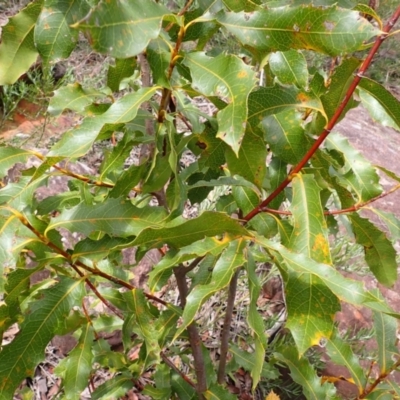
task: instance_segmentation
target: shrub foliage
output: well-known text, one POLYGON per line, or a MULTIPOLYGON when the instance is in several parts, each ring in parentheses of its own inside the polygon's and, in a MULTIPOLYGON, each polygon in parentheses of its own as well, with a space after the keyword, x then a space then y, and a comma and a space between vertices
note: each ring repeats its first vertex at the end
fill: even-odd
POLYGON ((0 351, 0 399, 11 399, 22 381, 34 374, 36 366, 44 360, 45 348, 55 335, 73 333, 79 342, 57 368, 65 398, 77 400, 98 368, 110 370, 110 380, 92 389, 92 398, 119 398, 135 386, 153 399, 236 399, 227 385, 236 369, 250 372, 253 388, 278 376, 278 366, 287 368, 307 399, 340 398, 332 382, 344 378, 356 387, 360 399, 400 394, 387 376, 400 365, 396 342, 397 315, 377 290, 367 290, 361 282, 344 277, 336 267, 330 251, 346 230, 363 249, 366 264, 378 282, 389 287, 397 280, 397 262, 393 242, 400 238, 400 222, 394 215, 374 208, 374 201, 399 188, 400 177, 386 169, 374 166, 333 129, 347 111, 362 102, 379 122, 400 129, 400 105, 395 96, 365 74, 375 53, 392 29, 400 13, 399 7, 385 23, 373 8, 352 0, 306 2, 279 0, 201 0, 181 2, 141 0, 35 0, 22 9, 4 26, 0 51, 0 85, 13 85, 40 56, 45 74, 59 60, 71 57, 82 32, 95 52, 107 54, 111 60, 104 88, 97 89, 74 83, 62 85, 50 99, 48 112, 56 116, 68 109, 82 116, 81 123, 67 132, 44 155, 33 150, 4 144, 0 147, 0 174, 3 179, 16 164, 32 163, 35 167, 23 167, 20 178, 5 180, 0 192, 0 290, 5 294, 0 309, 0 334, 17 322, 20 332, 0 351), (377 370, 363 369, 357 355, 337 330, 334 319, 343 302, 373 310, 377 345, 377 370), (271 324, 257 309, 261 286, 258 267, 264 262, 276 267, 284 286, 288 345, 275 344, 271 352, 267 328, 271 324), (226 310, 217 353, 209 348, 200 314, 210 296, 219 296, 226 310), (136 266, 123 264, 124 250, 135 248, 137 264, 151 249, 159 249, 160 261, 152 268, 145 289, 132 286, 131 280, 136 266), (246 343, 235 343, 230 334, 238 280, 247 288, 246 343), (314 346, 321 346, 334 363, 347 367, 350 378, 320 377, 307 354, 314 346), (114 143, 94 175, 76 174, 72 164, 109 139, 114 143), (40 199, 35 193, 61 175, 69 177, 68 191, 40 199), (124 351, 113 352, 103 335, 120 329, 124 351), (362 212, 367 205, 388 228, 384 231, 362 212), (49 278, 30 286, 31 275, 43 270, 49 271, 49 278), (179 304, 165 294, 165 285, 178 286, 179 304), (377 169, 395 184, 387 193, 383 191, 377 169), (63 239, 67 231, 75 233, 74 240, 63 239), (134 162, 126 162, 133 150, 137 156, 134 162), (147 385, 139 386, 145 373, 147 385), (96 299, 105 306, 95 309, 96 299))

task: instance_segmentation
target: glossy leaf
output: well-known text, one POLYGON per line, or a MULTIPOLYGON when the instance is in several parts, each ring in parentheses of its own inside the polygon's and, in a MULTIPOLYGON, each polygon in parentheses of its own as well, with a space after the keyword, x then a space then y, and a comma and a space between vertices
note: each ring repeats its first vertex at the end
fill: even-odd
POLYGON ((366 108, 367 108, 373 119, 385 126, 389 126, 399 131, 400 129, 400 104, 397 98, 381 85, 373 80, 363 77, 359 84, 361 100, 366 108))
POLYGON ((363 155, 351 146, 346 138, 336 133, 334 133, 329 135, 325 142, 328 149, 336 151, 343 156, 345 162, 336 175, 339 181, 345 188, 349 186, 356 195, 359 201, 367 201, 379 195, 383 191, 379 183, 379 177, 374 167, 365 159, 363 155))
POLYGON ((68 358, 62 360, 57 369, 63 372, 61 375, 64 379, 63 384, 64 382, 65 399, 80 399, 80 396, 84 389, 88 386, 88 382, 92 368, 92 362, 93 358, 92 349, 94 337, 94 333, 93 328, 89 323, 82 327, 82 332, 77 346, 69 353, 68 358))
POLYGON ((293 84, 300 88, 307 88, 308 84, 308 74, 307 63, 303 54, 294 50, 288 50, 288 51, 272 53, 269 58, 269 65, 272 71, 282 84, 293 84))
POLYGON ((249 97, 248 104, 249 111, 248 114, 248 122, 252 128, 257 127, 265 117, 295 108, 306 109, 310 109, 319 112, 323 115, 325 114, 321 100, 311 92, 301 90, 293 86, 284 88, 277 85, 272 87, 261 87, 257 90, 252 92, 249 97))
POLYGON ((102 129, 107 124, 115 124, 126 123, 134 119, 141 104, 152 96, 158 88, 155 87, 139 89, 136 93, 126 95, 111 105, 111 107, 102 115, 94 117, 87 117, 80 126, 65 133, 61 139, 53 146, 48 155, 52 157, 57 156, 76 158, 85 154, 90 148, 102 129))
POLYGON ((381 375, 387 373, 392 367, 397 357, 398 353, 396 336, 397 332, 398 324, 397 320, 390 316, 378 312, 374 312, 374 325, 378 347, 378 360, 381 375))
POLYGON ((332 262, 327 234, 328 232, 320 197, 320 193, 321 189, 316 182, 314 176, 310 175, 297 174, 292 181, 293 197, 291 206, 294 222, 294 228, 290 240, 289 249, 299 253, 303 253, 319 262, 327 264, 331 264, 332 262))
POLYGON ((299 273, 289 270, 285 279, 285 292, 288 316, 286 326, 291 332, 296 344, 300 356, 313 345, 318 345, 322 338, 329 338, 332 334, 334 325, 333 320, 335 313, 340 310, 340 304, 337 298, 320 278, 313 274, 303 272, 299 273))
POLYGON ((367 208, 372 211, 373 211, 388 228, 390 232, 392 241, 395 242, 399 240, 400 240, 400 222, 396 215, 394 213, 388 212, 373 208, 367 208))
POLYGON ((252 133, 253 132, 247 132, 244 137, 237 156, 229 147, 225 153, 227 162, 230 173, 240 175, 257 186, 257 187, 261 187, 263 183, 266 171, 265 158, 266 160, 267 152, 266 147, 264 142, 260 136, 252 133))
POLYGON ((303 389, 303 393, 308 400, 312 399, 316 400, 332 398, 336 391, 333 385, 329 383, 322 384, 321 379, 316 373, 306 358, 300 356, 296 349, 293 347, 287 347, 274 354, 274 355, 278 360, 284 363, 289 367, 292 379, 300 385, 303 389))
POLYGON ((192 87, 206 96, 219 96, 228 102, 228 106, 217 113, 217 118, 219 126, 217 136, 229 145, 237 155, 244 135, 247 116, 247 99, 250 92, 253 88, 255 84, 255 75, 251 68, 238 58, 234 56, 219 56, 211 58, 202 53, 190 53, 185 58, 185 64, 189 67, 192 77, 192 87))
POLYGON ((292 270, 298 274, 305 273, 317 276, 340 300, 359 306, 364 305, 374 310, 382 312, 397 317, 399 316, 386 304, 384 299, 373 291, 367 291, 361 282, 345 278, 331 266, 317 262, 309 258, 302 254, 297 254, 290 251, 280 245, 262 237, 255 235, 254 240, 260 245, 268 249, 278 256, 277 261, 282 260, 280 264, 283 269, 292 270))
POLYGON ((28 150, 20 149, 14 147, 8 146, 2 146, 0 149, 0 177, 2 178, 7 174, 8 170, 12 167, 17 163, 25 163, 28 159, 28 158, 33 156, 35 154, 28 150))
POLYGON ((0 398, 12 398, 14 392, 23 379, 29 376, 33 376, 36 365, 44 359, 44 352, 45 348, 54 335, 58 324, 67 317, 73 306, 79 305, 84 294, 84 286, 82 281, 75 281, 70 279, 64 278, 57 285, 46 290, 42 294, 44 297, 33 306, 32 310, 21 324, 21 330, 14 340, 0 352, 0 398))
POLYGON ((54 92, 54 96, 50 100, 48 110, 49 113, 54 116, 60 115, 65 110, 69 110, 74 111, 82 115, 87 115, 85 108, 94 102, 94 100, 103 98, 106 96, 97 90, 84 88, 77 82, 64 86, 54 92))
POLYGON ((58 61, 69 56, 77 44, 79 32, 71 28, 71 25, 84 18, 90 9, 88 2, 77 0, 45 0, 43 8, 36 23, 34 36, 35 44, 42 58, 45 63, 58 61))
POLYGON ((318 51, 333 56, 339 55, 360 49, 365 41, 378 34, 379 30, 371 25, 366 19, 360 18, 358 12, 342 9, 335 6, 321 8, 311 5, 302 5, 295 7, 283 7, 257 11, 250 13, 223 13, 218 16, 218 21, 230 32, 236 36, 243 44, 254 48, 260 51, 286 51, 293 48, 318 51))
POLYGON ((182 324, 178 329, 175 335, 176 339, 193 321, 196 314, 202 305, 211 295, 227 286, 232 278, 237 268, 243 265, 245 261, 243 250, 246 242, 242 239, 230 241, 228 248, 222 253, 213 270, 211 279, 209 283, 205 285, 198 285, 191 291, 187 297, 186 305, 183 312, 182 319, 182 324))
POLYGON ((129 202, 123 199, 109 199, 97 205, 89 205, 82 203, 75 207, 63 211, 56 217, 51 220, 46 230, 46 233, 54 229, 62 227, 68 229, 72 232, 79 232, 88 235, 94 231, 102 231, 112 235, 124 237, 138 234, 144 229, 150 226, 159 227, 163 226, 162 220, 167 216, 165 212, 162 208, 148 207, 140 208, 136 207, 129 202))
POLYGON ((169 11, 164 6, 153 1, 141 0, 130 1, 121 3, 116 0, 112 0, 105 2, 101 2, 97 4, 86 19, 74 25, 74 28, 78 28, 83 30, 89 35, 91 47, 101 53, 107 53, 116 58, 126 58, 134 56, 143 51, 151 39, 155 39, 159 34, 163 17, 169 15, 169 11))
POLYGON ((168 252, 161 260, 158 264, 156 264, 150 273, 148 285, 152 291, 161 290, 162 287, 166 282, 172 272, 172 268, 176 267, 185 262, 193 259, 197 257, 203 257, 207 255, 212 255, 217 256, 227 247, 229 242, 226 240, 220 240, 213 238, 206 237, 206 238, 202 240, 181 248, 178 252, 172 251, 168 252), (169 270, 170 272, 166 274, 169 270))
POLYGON ((164 243, 176 248, 180 248, 207 237, 211 237, 224 234, 231 238, 241 236, 247 234, 247 230, 237 221, 222 213, 205 211, 199 217, 187 221, 181 224, 175 226, 158 229, 146 229, 141 232, 132 244, 134 246, 161 247, 164 243))
POLYGON ((359 358, 354 354, 349 344, 347 343, 338 336, 334 336, 326 341, 326 349, 327 353, 331 359, 335 364, 342 365, 346 367, 350 374, 354 383, 357 387, 359 394, 361 394, 365 386, 366 382, 366 377, 361 367, 359 362, 359 358))
POLYGON ((295 164, 300 161, 308 149, 308 142, 305 136, 304 128, 302 126, 302 115, 295 110, 287 110, 276 114, 274 114, 267 117, 262 121, 262 127, 265 133, 265 138, 271 149, 278 158, 286 163, 295 164))
POLYGON ((2 40, 0 46, 0 86, 13 84, 24 73, 25 73, 38 57, 38 53, 34 43, 34 31, 36 20, 40 13, 42 6, 42 0, 29 3, 26 8, 22 9, 16 16, 12 17, 6 25, 2 27, 2 40))
POLYGON ((107 75, 107 86, 114 92, 119 91, 121 83, 125 78, 131 77, 134 73, 136 69, 136 60, 133 56, 132 58, 128 58, 122 59, 117 58, 115 61, 115 65, 110 65, 107 75))
POLYGON ((397 278, 397 270, 396 253, 391 242, 387 239, 386 235, 368 220, 354 213, 349 215, 349 218, 352 224, 357 243, 363 246, 365 254, 365 260, 373 273, 379 282, 385 285, 390 286, 394 284, 397 278))

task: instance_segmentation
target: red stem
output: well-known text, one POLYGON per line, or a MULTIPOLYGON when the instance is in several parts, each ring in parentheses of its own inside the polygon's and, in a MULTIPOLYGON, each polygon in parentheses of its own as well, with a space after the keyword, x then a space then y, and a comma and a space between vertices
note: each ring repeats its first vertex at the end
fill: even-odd
POLYGON ((264 211, 266 206, 282 192, 290 183, 294 174, 298 173, 307 163, 317 150, 336 124, 338 120, 352 96, 361 79, 364 75, 377 51, 388 35, 388 33, 396 23, 400 16, 400 5, 396 10, 383 29, 382 33, 375 41, 370 51, 360 67, 348 89, 344 98, 334 114, 321 134, 300 162, 295 166, 291 172, 279 186, 262 202, 243 218, 247 223, 249 221, 259 213, 264 211))

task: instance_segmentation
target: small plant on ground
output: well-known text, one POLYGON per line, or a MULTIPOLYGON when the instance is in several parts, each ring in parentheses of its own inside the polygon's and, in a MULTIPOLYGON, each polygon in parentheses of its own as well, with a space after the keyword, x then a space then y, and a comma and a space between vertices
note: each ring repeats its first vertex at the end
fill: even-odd
POLYGON ((145 0, 39 0, 31 2, 4 25, 0 50, 0 85, 13 85, 40 56, 45 69, 70 56, 83 32, 94 51, 111 57, 105 88, 91 88, 74 82, 56 89, 47 109, 52 116, 70 110, 82 115, 82 122, 62 136, 45 155, 31 148, 0 146, 0 174, 4 181, 0 194, 0 291, 4 293, 0 309, 0 334, 17 325, 19 332, 0 351, 0 400, 12 399, 24 379, 33 376, 53 336, 73 334, 78 343, 54 371, 63 380, 59 390, 66 399, 78 399, 85 388, 93 399, 120 398, 132 391, 153 399, 248 399, 261 393, 269 399, 302 396, 308 399, 339 399, 334 383, 342 379, 353 385, 357 399, 400 396, 400 390, 389 375, 400 367, 400 355, 396 346, 397 314, 386 302, 379 290, 367 290, 362 283, 345 277, 333 260, 344 260, 339 232, 351 232, 371 273, 381 285, 392 286, 397 278, 396 251, 392 243, 400 238, 400 221, 393 214, 374 208, 374 201, 400 189, 400 177, 390 170, 374 166, 334 130, 335 124, 352 108, 363 102, 375 119, 400 131, 400 102, 380 84, 368 77, 368 69, 381 44, 389 40, 400 14, 400 6, 383 22, 374 8, 351 0, 309 2, 206 0, 180 2, 145 0), (378 355, 375 362, 365 365, 336 327, 335 316, 343 303, 373 310, 378 355), (271 276, 284 283, 279 312, 263 313, 259 303, 266 265, 276 271, 271 276), (97 170, 77 172, 76 166, 94 146, 107 139, 113 144, 97 170), (318 346, 333 363, 347 368, 348 376, 321 376, 318 346), (68 179, 68 190, 45 197, 42 190, 61 177, 68 179), (114 350, 105 338, 110 332, 120 331, 122 351, 114 350), (384 233, 363 211, 367 206, 388 228, 384 233), (144 286, 143 260, 157 258, 144 286), (391 189, 383 191, 377 169, 394 183, 391 189), (210 321, 221 328, 213 339, 205 327, 210 321), (98 386, 93 379, 100 370, 108 373, 106 381, 98 386), (39 272, 48 277, 32 285, 31 278, 39 272), (229 39, 229 49, 221 52, 221 39, 229 39), (240 319, 244 326, 240 334, 232 328, 240 319), (236 304, 238 287, 243 301, 236 304), (176 286, 179 296, 170 295, 176 286))

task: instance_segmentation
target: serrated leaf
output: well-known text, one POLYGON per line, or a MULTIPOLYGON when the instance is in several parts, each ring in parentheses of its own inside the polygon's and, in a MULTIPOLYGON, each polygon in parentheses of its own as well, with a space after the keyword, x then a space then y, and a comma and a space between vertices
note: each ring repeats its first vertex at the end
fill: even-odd
POLYGON ((204 394, 205 399, 208 400, 236 400, 238 396, 235 396, 229 392, 227 388, 220 385, 214 383, 214 384, 210 385, 210 386, 204 394))
POLYGON ((312 50, 334 56, 349 53, 361 49, 364 43, 374 36, 379 34, 380 30, 374 27, 356 11, 341 9, 336 6, 326 7, 319 7, 312 5, 303 5, 275 8, 270 8, 250 13, 220 13, 216 19, 230 32, 236 36, 242 43, 259 51, 286 51, 292 49, 301 49, 312 50))
POLYGON ((294 222, 294 226, 289 245, 289 249, 299 253, 303 253, 319 262, 327 264, 331 264, 332 262, 327 234, 328 232, 320 196, 321 189, 318 185, 313 175, 309 175, 297 174, 292 181, 293 197, 291 206, 294 222))
POLYGON ((350 187, 357 196, 359 201, 367 201, 381 194, 382 189, 379 183, 379 177, 374 167, 365 159, 363 155, 349 144, 348 140, 339 134, 335 133, 331 133, 327 138, 325 142, 328 149, 337 151, 344 159, 345 163, 343 167, 337 169, 336 175, 339 181, 345 188, 350 187))
POLYGON ((120 85, 123 80, 124 79, 132 76, 136 69, 136 58, 132 57, 131 58, 121 59, 117 58, 115 61, 115 66, 111 65, 108 70, 107 77, 107 86, 114 92, 120 91, 120 85))
POLYGON ((77 30, 71 29, 71 25, 77 22, 86 16, 90 9, 88 2, 77 0, 45 0, 43 8, 36 23, 34 35, 35 44, 44 62, 58 61, 69 56, 76 45, 79 33, 77 30))
POLYGON ((93 327, 89 323, 83 326, 82 332, 77 346, 73 349, 65 360, 63 367, 65 368, 64 379, 63 384, 64 382, 65 399, 74 399, 79 400, 82 391, 87 387, 89 378, 92 368, 92 361, 93 359, 92 348, 94 337, 93 327))
POLYGON ((197 53, 190 53, 186 55, 184 64, 189 67, 192 77, 192 87, 206 96, 217 96, 221 97, 229 103, 227 107, 217 113, 217 118, 219 127, 217 136, 229 145, 237 155, 245 130, 247 115, 247 99, 250 92, 253 88, 255 84, 255 76, 254 71, 236 56, 228 55, 220 55, 214 58, 209 57, 202 53, 197 53))
POLYGON ((142 290, 134 289, 124 293, 123 296, 127 303, 131 318, 134 320, 128 323, 133 323, 132 328, 134 333, 135 333, 145 342, 146 348, 146 358, 150 359, 145 365, 157 364, 156 365, 160 363, 160 355, 161 349, 158 340, 161 332, 156 329, 155 320, 157 316, 153 315, 149 307, 149 303, 145 297, 142 290))
POLYGON ((28 314, 22 323, 20 332, 10 344, 4 347, 0 355, 0 398, 12 398, 16 389, 23 379, 29 376, 33 376, 36 365, 44 359, 44 352, 45 348, 54 335, 58 325, 69 313, 73 306, 80 305, 81 300, 85 293, 83 281, 76 281, 66 278, 62 278, 60 283, 42 292, 43 298, 33 305, 32 311, 28 314))
POLYGON ((400 221, 394 213, 388 212, 383 211, 378 209, 368 207, 369 210, 373 211, 388 228, 390 232, 392 241, 394 242, 400 240, 400 221))
POLYGON ((374 312, 374 325, 378 347, 378 360, 381 374, 387 373, 392 367, 398 355, 398 350, 396 345, 397 341, 396 336, 397 335, 398 321, 392 317, 378 312, 374 312))
POLYGON ((160 207, 147 207, 139 208, 124 199, 114 199, 110 198, 99 204, 95 205, 89 205, 82 203, 75 207, 62 211, 57 217, 52 218, 46 230, 45 234, 54 229, 62 227, 74 232, 79 232, 88 235, 94 231, 100 231, 105 232, 110 235, 124 237, 136 235, 144 229, 148 227, 159 227, 163 226, 162 220, 166 217, 166 213, 164 209, 160 207))
POLYGON ((388 91, 388 90, 378 83, 370 79, 363 77, 358 85, 361 99, 365 107, 366 107, 373 119, 385 126, 389 126, 399 131, 400 131, 400 101, 388 91))
POLYGON ((308 72, 306 59, 302 53, 294 50, 290 50, 283 52, 276 52, 271 54, 268 60, 272 73, 278 78, 281 83, 286 84, 294 84, 300 88, 307 88, 308 84, 308 72))
POLYGON ((308 149, 308 143, 306 139, 304 128, 302 126, 303 118, 301 114, 295 110, 288 110, 272 115, 265 118, 262 122, 262 127, 265 134, 265 138, 272 151, 278 158, 286 163, 295 164, 300 161, 308 149))
POLYGON ((287 318, 286 326, 291 332, 296 344, 300 356, 313 345, 318 345, 322 338, 329 338, 333 331, 335 313, 340 310, 340 304, 337 298, 323 282, 320 278, 312 274, 306 273, 298 273, 289 270, 285 279, 285 291, 288 317, 287 318))
POLYGON ((115 376, 96 388, 94 392, 91 393, 91 398, 94 400, 114 400, 123 396, 133 387, 134 383, 132 380, 132 373, 127 374, 116 375, 115 376))
POLYGON ((85 108, 91 104, 92 104, 95 99, 101 99, 106 97, 104 94, 96 90, 88 88, 84 88, 77 82, 63 86, 54 92, 54 96, 50 98, 48 109, 48 111, 51 115, 56 116, 60 115, 65 110, 71 110, 83 115, 87 115, 85 108))
POLYGON ((258 235, 254 235, 255 242, 277 255, 277 261, 281 260, 280 264, 284 268, 290 269, 297 273, 309 273, 315 275, 322 280, 327 287, 341 300, 356 305, 364 305, 373 310, 379 311, 396 317, 400 317, 387 305, 385 301, 380 295, 373 291, 367 291, 361 282, 345 278, 331 266, 317 262, 309 258, 302 254, 297 254, 290 251, 278 244, 258 235))
POLYGON ((339 336, 334 336, 326 341, 326 349, 327 353, 333 362, 336 364, 345 366, 350 373, 354 383, 357 387, 359 394, 361 394, 365 386, 366 382, 366 378, 363 370, 360 365, 360 361, 358 357, 354 354, 350 345, 343 340, 339 336))
POLYGON ((261 87, 257 90, 252 92, 249 96, 248 103, 248 122, 252 128, 257 127, 265 117, 295 108, 299 108, 310 109, 319 112, 326 117, 323 106, 319 98, 314 93, 301 90, 294 86, 290 87, 284 87, 276 85, 272 87, 261 87))
POLYGON ((186 261, 194 259, 196 257, 202 257, 209 254, 216 256, 220 254, 228 245, 228 240, 218 240, 214 238, 209 238, 207 237, 202 240, 181 248, 178 252, 170 251, 161 259, 159 263, 155 265, 149 275, 148 285, 152 292, 159 290, 161 290, 162 286, 165 284, 171 273, 172 268, 177 266, 186 261), (166 274, 167 270, 171 272, 166 274))
POLYGON ((35 154, 28 150, 20 149, 14 147, 8 146, 0 146, 0 177, 2 178, 7 174, 8 170, 12 167, 17 163, 25 163, 28 159, 28 158, 33 156, 35 154))
POLYGON ((126 95, 112 104, 108 110, 101 115, 92 117, 86 117, 80 126, 65 133, 59 142, 54 145, 48 154, 49 157, 60 156, 74 158, 84 155, 90 148, 102 129, 107 124, 117 124, 126 123, 134 119, 141 104, 149 99, 159 88, 155 86, 150 88, 143 88, 134 93, 126 95))
POLYGON ((256 265, 251 252, 248 252, 248 257, 246 267, 249 282, 250 302, 247 317, 247 322, 253 334, 255 342, 254 365, 250 371, 253 381, 252 387, 254 391, 260 380, 265 358, 265 355, 267 344, 263 320, 257 308, 257 301, 260 295, 261 285, 256 273, 256 265))
POLYGON ((322 384, 321 379, 305 357, 300 357, 295 347, 286 346, 286 348, 279 349, 279 352, 273 354, 280 361, 284 363, 289 367, 292 379, 300 385, 303 389, 303 393, 308 400, 319 400, 332 398, 336 391, 333 385, 329 383, 322 384))
POLYGON ((2 27, 2 40, 0 46, 0 86, 5 85, 9 85, 15 83, 20 76, 27 71, 37 58, 38 54, 34 44, 34 29, 36 21, 40 13, 42 6, 42 1, 31 2, 15 16, 11 18, 7 24, 2 27))
POLYGON ((158 229, 146 229, 141 232, 132 244, 132 246, 140 246, 144 245, 150 247, 160 247, 166 243, 171 246, 176 248, 180 248, 207 237, 211 237, 226 234, 229 238, 246 235, 247 231, 238 221, 233 219, 225 214, 216 212, 205 211, 199 217, 187 221, 180 225, 158 229))
POLYGON ((245 260, 243 250, 246 243, 244 239, 238 239, 230 242, 228 248, 222 253, 213 270, 211 279, 209 283, 205 285, 198 285, 191 291, 187 297, 185 306, 182 317, 182 324, 178 329, 175 335, 175 339, 191 324, 201 306, 211 295, 227 286, 232 278, 237 268, 244 264, 245 260))
POLYGON ((353 213, 348 216, 352 224, 357 243, 363 246, 365 254, 365 259, 372 272, 379 282, 387 286, 390 286, 394 284, 397 278, 397 271, 396 252, 393 246, 384 233, 368 220, 354 213, 353 213))
POLYGON ((262 187, 266 171, 266 165, 265 160, 267 156, 267 150, 262 137, 251 132, 246 132, 237 155, 229 148, 225 151, 226 159, 230 173, 240 175, 247 180, 253 183, 258 187, 262 187))
POLYGON ((219 168, 225 161, 225 152, 228 147, 225 142, 220 139, 216 136, 216 132, 208 124, 205 129, 201 135, 198 135, 198 139, 195 145, 202 150, 200 154, 199 163, 200 168, 207 166, 211 168, 219 168))
POLYGON ((91 46, 97 51, 101 53, 107 53, 116 58, 128 58, 136 55, 143 51, 151 39, 155 39, 159 34, 163 17, 170 14, 167 8, 153 1, 143 0, 138 0, 125 2, 121 2, 117 0, 110 0, 110 1, 98 3, 86 19, 74 25, 74 28, 78 28, 85 31, 89 37, 91 46))

